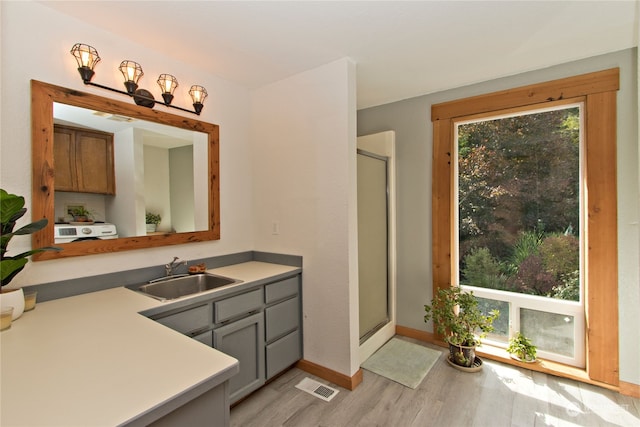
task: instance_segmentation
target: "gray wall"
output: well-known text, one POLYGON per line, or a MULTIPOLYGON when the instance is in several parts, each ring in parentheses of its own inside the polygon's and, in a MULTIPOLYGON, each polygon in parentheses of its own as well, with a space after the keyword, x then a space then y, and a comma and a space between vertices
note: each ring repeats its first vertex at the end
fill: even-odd
POLYGON ((640 351, 640 338, 634 326, 638 324, 640 300, 640 272, 638 266, 640 255, 640 239, 638 229, 640 210, 638 198, 639 189, 637 49, 630 49, 530 72, 365 109, 358 112, 358 137, 393 129, 396 133, 397 175, 397 254, 398 258, 397 287, 397 325, 426 330, 423 306, 431 300, 432 274, 431 196, 432 130, 430 111, 432 104, 616 67, 620 67, 620 90, 618 94, 618 215, 620 330, 620 380, 640 384, 640 369, 636 358, 640 351))

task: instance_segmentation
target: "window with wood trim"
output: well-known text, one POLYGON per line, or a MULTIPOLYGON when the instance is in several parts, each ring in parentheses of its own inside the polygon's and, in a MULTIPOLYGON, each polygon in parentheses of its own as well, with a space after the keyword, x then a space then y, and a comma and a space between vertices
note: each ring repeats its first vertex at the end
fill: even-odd
POLYGON ((618 286, 617 267, 616 142, 616 93, 619 88, 619 70, 617 68, 444 103, 432 106, 433 136, 433 191, 432 195, 433 213, 433 290, 458 284, 455 279, 458 265, 455 214, 457 195, 455 185, 455 119, 513 109, 541 109, 563 100, 574 99, 583 103, 585 121, 584 132, 584 193, 582 202, 586 211, 584 264, 585 324, 587 349, 586 360, 586 372, 591 379, 613 385, 618 385, 618 318, 617 295, 618 286))
POLYGON ((458 271, 453 276, 453 284, 474 292, 484 313, 496 308, 501 313, 493 325, 495 329, 483 342, 505 349, 509 339, 519 332, 533 341, 539 357, 585 369, 585 350, 583 280, 583 240, 584 210, 582 206, 584 177, 581 159, 584 153, 582 102, 581 98, 555 102, 543 109, 513 109, 454 119, 456 142, 454 146, 455 181, 456 225, 458 271))

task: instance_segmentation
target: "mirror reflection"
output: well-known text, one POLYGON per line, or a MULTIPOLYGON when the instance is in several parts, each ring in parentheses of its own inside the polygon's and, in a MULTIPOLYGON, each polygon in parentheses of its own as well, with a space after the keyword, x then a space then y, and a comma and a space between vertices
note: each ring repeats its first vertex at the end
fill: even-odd
POLYGON ((201 231, 207 229, 206 202, 207 134, 173 127, 121 115, 92 110, 55 102, 53 106, 54 132, 54 163, 56 171, 56 185, 54 203, 54 214, 56 225, 55 244, 94 236, 76 236, 71 230, 75 226, 86 226, 93 223, 100 228, 103 238, 142 236, 150 234, 201 231), (75 214, 80 210, 88 211, 87 218, 78 218, 75 214), (80 182, 76 185, 71 184, 74 179, 80 182))
POLYGON ((32 108, 32 217, 50 220, 45 228, 32 235, 32 246, 36 248, 56 245, 63 250, 33 254, 34 261, 215 240, 220 239, 219 156, 219 126, 198 120, 168 113, 161 108, 152 109, 96 95, 32 80, 31 85, 32 108))

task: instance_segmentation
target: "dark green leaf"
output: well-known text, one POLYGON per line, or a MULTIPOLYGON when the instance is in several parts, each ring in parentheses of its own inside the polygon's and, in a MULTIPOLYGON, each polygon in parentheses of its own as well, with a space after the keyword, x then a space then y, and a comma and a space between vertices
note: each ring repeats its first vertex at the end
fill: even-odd
POLYGON ((48 219, 44 218, 30 224, 24 226, 17 230, 12 233, 15 235, 20 235, 31 234, 36 232, 46 227, 48 223, 48 219))
POLYGON ((0 263, 0 280, 3 286, 9 283, 14 276, 22 270, 28 261, 27 257, 18 259, 8 258, 10 259, 3 259, 0 263))

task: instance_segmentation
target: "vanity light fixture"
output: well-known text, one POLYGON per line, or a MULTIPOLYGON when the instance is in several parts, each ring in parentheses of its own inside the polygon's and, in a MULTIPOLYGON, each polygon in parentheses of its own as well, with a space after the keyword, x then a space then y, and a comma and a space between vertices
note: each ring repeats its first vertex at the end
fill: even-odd
POLYGON ((178 85, 177 79, 173 75, 167 74, 161 74, 158 79, 157 82, 160 87, 162 92, 162 96, 166 104, 170 104, 174 96, 173 94, 178 85))
POLYGON ((171 105, 178 82, 174 76, 169 74, 161 74, 158 79, 157 82, 161 89, 164 102, 156 101, 152 94, 147 90, 138 88, 138 81, 144 74, 141 65, 131 60, 122 61, 119 68, 124 78, 124 84, 127 92, 95 83, 91 81, 95 73, 94 70, 95 65, 101 60, 96 49, 86 44, 77 43, 71 48, 71 53, 75 58, 78 65, 78 69, 84 84, 102 88, 115 92, 128 95, 132 97, 137 105, 153 108, 156 103, 163 103, 165 106, 200 115, 203 108, 203 103, 208 94, 204 87, 197 85, 191 86, 189 93, 193 101, 194 111, 171 105))
POLYGON ((120 64, 119 68, 125 80, 124 84, 127 89, 127 92, 131 95, 135 94, 135 92, 138 88, 138 81, 144 74, 141 67, 138 63, 129 60, 125 60, 120 64))
POLYGON ((204 99, 208 96, 206 89, 203 87, 198 85, 194 85, 190 87, 189 93, 192 98, 194 108, 198 114, 202 110, 203 106, 204 99))

